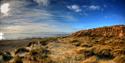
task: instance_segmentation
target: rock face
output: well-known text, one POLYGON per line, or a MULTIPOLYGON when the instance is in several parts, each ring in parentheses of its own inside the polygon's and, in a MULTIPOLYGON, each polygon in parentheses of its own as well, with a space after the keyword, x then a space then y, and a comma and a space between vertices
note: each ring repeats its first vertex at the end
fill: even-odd
POLYGON ((84 35, 91 36, 98 36, 109 37, 113 36, 117 37, 115 36, 119 37, 123 37, 125 34, 125 25, 114 25, 116 26, 105 27, 93 29, 86 30, 82 30, 72 34, 71 36, 77 37, 86 36, 84 35))

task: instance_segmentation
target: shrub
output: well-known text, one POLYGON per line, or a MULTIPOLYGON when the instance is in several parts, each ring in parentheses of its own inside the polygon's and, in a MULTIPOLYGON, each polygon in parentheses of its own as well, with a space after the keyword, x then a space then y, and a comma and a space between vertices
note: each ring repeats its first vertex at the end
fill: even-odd
POLYGON ((8 54, 4 54, 3 57, 4 61, 9 61, 12 57, 12 56, 8 54))
POLYGON ((53 41, 57 42, 55 41, 60 37, 48 37, 46 38, 37 38, 39 39, 35 38, 37 39, 32 39, 32 42, 31 42, 27 45, 28 47, 32 45, 33 44, 35 44, 39 42, 40 44, 44 46, 48 44, 48 42, 53 41))
POLYGON ((25 52, 29 52, 30 51, 25 48, 18 48, 15 52, 15 54, 20 53, 21 51, 21 53, 25 52))
POLYGON ((80 49, 76 50, 76 53, 79 54, 84 54, 85 59, 86 58, 94 55, 94 53, 92 49, 88 48, 79 48, 80 49))
POLYGON ((17 55, 14 59, 14 62, 12 63, 23 63, 22 59, 19 57, 17 55))
POLYGON ((100 58, 105 59, 110 59, 114 58, 113 54, 110 52, 112 51, 111 47, 102 45, 98 45, 94 47, 93 50, 94 54, 100 58))
POLYGON ((4 61, 9 61, 12 57, 10 53, 8 52, 0 52, 0 54, 3 58, 4 61))
POLYGON ((41 48, 31 50, 30 53, 31 56, 33 60, 45 59, 48 58, 49 50, 48 50, 45 48, 41 47, 41 48))
POLYGON ((3 53, 4 52, 0 51, 0 55, 3 55, 3 53))
POLYGON ((116 49, 113 51, 112 52, 113 56, 118 56, 123 54, 124 56, 125 54, 125 48, 121 49, 116 49))
POLYGON ((92 44, 86 44, 82 43, 81 46, 82 47, 88 47, 86 48, 92 47, 92 44))
POLYGON ((74 57, 76 58, 73 60, 80 61, 82 60, 85 59, 85 56, 82 54, 80 54, 74 57))
POLYGON ((73 41, 69 42, 76 46, 80 46, 81 44, 82 43, 78 40, 71 40, 73 41))
POLYGON ((113 59, 114 62, 119 63, 124 63, 125 61, 125 55, 121 55, 116 57, 113 59))

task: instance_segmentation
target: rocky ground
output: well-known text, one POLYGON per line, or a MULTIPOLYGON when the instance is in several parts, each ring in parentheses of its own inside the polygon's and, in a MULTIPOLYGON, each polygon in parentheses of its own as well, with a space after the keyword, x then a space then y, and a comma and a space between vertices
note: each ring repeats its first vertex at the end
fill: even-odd
POLYGON ((5 51, 1 51, 0 54, 0 63, 125 63, 125 26, 123 25, 117 25, 115 26, 105 27, 93 29, 86 30, 82 30, 65 37, 53 37, 47 38, 31 39, 25 47, 19 47, 14 50, 13 50, 9 52, 5 51))

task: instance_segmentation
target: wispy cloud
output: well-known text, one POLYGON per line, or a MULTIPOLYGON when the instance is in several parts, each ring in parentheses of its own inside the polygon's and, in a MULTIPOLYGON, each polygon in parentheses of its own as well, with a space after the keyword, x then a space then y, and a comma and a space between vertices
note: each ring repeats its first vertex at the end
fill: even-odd
POLYGON ((83 5, 82 7, 86 9, 87 10, 100 10, 101 8, 101 6, 97 5, 83 5))
POLYGON ((89 9, 94 10, 99 10, 100 8, 101 7, 96 5, 93 5, 89 6, 89 9))
MULTIPOLYGON (((16 1, 15 0, 8 2, 10 5, 9 15, 5 17, 1 17, 0 15, 0 21, 1 19, 0 24, 0 31, 6 33, 32 33, 47 32, 62 32, 64 28, 66 31, 67 32, 71 31, 71 26, 66 24, 60 21, 63 19, 67 19, 68 22, 68 19, 71 20, 71 18, 63 16, 63 15, 57 17, 57 16, 53 14, 49 11, 43 8, 36 8, 38 7, 34 8, 36 7, 30 8, 26 6, 30 5, 30 2, 23 1, 17 0, 16 1), (59 18, 63 18, 61 19, 56 19, 56 17, 59 18)), ((39 0, 41 1, 36 1, 44 5, 45 4, 49 4, 44 0, 39 0)))
POLYGON ((49 4, 49 0, 33 0, 40 5, 48 6, 47 5, 49 4))
POLYGON ((68 6, 67 7, 67 8, 76 12, 81 12, 82 10, 79 5, 74 5, 76 4, 68 6))

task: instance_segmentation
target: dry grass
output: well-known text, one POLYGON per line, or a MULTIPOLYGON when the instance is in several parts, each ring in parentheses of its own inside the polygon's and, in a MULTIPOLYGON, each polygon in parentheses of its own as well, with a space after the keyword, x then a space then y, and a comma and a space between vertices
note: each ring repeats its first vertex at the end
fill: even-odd
MULTIPOLYGON (((20 47, 28 48, 27 47, 30 49, 24 57, 16 57, 16 56, 13 58, 15 62, 22 62, 23 60, 23 63, 125 63, 125 36, 119 37, 115 35, 103 36, 103 34, 101 33, 95 33, 93 32, 98 32, 94 29, 96 31, 92 32, 90 29, 87 33, 86 31, 84 32, 76 33, 77 36, 71 35, 72 36, 62 37, 58 37, 42 38, 36 38, 28 40, 28 42, 27 43, 21 40, 22 41, 15 40, 17 41, 13 41, 11 42, 13 43, 9 43, 12 41, 5 41, 0 42, 0 50, 5 49, 9 49, 9 46, 11 50, 11 48, 20 47), (90 33, 91 31, 92 33, 92 34, 90 33), (17 43, 19 42, 20 44, 17 43), (28 45, 26 44, 29 43, 28 45)), ((112 34, 115 32, 108 32, 108 34, 112 34)), ((5 52, 1 52, 0 55, 3 55, 4 53, 5 52)), ((105 31, 107 32, 104 28, 103 31, 105 31)), ((100 30, 100 28, 96 29, 99 30, 100 30)), ((107 30, 110 31, 110 28, 107 30)), ((117 30, 116 32, 118 33, 117 30)))

